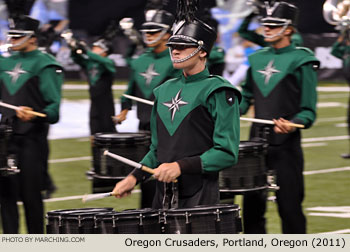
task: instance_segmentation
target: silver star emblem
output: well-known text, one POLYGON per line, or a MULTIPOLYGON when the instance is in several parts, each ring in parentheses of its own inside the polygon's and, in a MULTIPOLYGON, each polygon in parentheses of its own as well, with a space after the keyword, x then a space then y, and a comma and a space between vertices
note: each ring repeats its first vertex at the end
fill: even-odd
POLYGON ((151 84, 153 77, 154 79, 154 75, 155 76, 161 75, 155 71, 154 68, 154 64, 151 64, 145 72, 139 74, 144 77, 146 81, 146 85, 150 85, 150 82, 151 84))
POLYGON ((92 79, 95 78, 95 77, 98 73, 99 72, 97 68, 95 67, 97 66, 94 66, 90 69, 89 73, 92 79))
POLYGON ((6 73, 10 75, 12 79, 11 81, 12 83, 16 83, 21 74, 27 73, 27 71, 25 71, 21 68, 21 64, 23 63, 18 63, 13 69, 12 71, 6 71, 6 73))
POLYGON ((181 97, 180 96, 182 89, 180 89, 174 98, 171 99, 171 101, 162 103, 164 105, 169 108, 169 111, 171 111, 171 118, 173 122, 175 114, 175 113, 180 110, 180 106, 183 106, 188 104, 188 102, 183 101, 181 97))
POLYGON ((265 76, 265 84, 269 84, 268 83, 273 74, 281 72, 279 70, 275 69, 273 65, 274 61, 275 60, 271 60, 264 69, 265 70, 260 70, 256 71, 258 72, 265 76))

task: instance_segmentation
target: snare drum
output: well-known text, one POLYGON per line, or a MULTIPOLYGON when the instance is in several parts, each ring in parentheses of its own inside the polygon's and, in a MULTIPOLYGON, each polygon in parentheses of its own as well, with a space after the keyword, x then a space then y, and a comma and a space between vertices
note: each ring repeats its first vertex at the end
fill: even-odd
POLYGON ((164 211, 164 232, 168 234, 235 234, 242 231, 241 219, 239 213, 240 209, 238 205, 218 204, 219 205, 207 206, 200 206, 192 208, 175 209, 171 209, 164 211))
POLYGON ((60 234, 83 233, 95 233, 94 226, 95 228, 94 217, 96 215, 105 212, 111 212, 114 210, 111 208, 81 208, 79 209, 74 209, 56 210, 47 212, 46 219, 47 219, 46 232, 49 234, 60 234))
POLYGON ((94 135, 94 144, 96 151, 94 154, 93 160, 95 176, 99 178, 107 177, 105 178, 121 179, 125 178, 134 168, 119 161, 104 155, 104 151, 106 150, 132 160, 138 162, 145 156, 149 149, 150 141, 150 135, 147 133, 98 133, 94 135))
POLYGON ((238 160, 237 164, 229 168, 220 171, 219 176, 219 180, 220 192, 243 192, 264 189, 268 187, 267 174, 266 160, 267 148, 267 144, 262 142, 241 141, 239 145, 239 153, 238 160))
POLYGON ((161 232, 160 218, 159 211, 151 209, 140 209, 138 210, 125 210, 121 212, 108 213, 104 213, 96 215, 96 220, 98 231, 98 233, 107 234, 160 234, 161 232))

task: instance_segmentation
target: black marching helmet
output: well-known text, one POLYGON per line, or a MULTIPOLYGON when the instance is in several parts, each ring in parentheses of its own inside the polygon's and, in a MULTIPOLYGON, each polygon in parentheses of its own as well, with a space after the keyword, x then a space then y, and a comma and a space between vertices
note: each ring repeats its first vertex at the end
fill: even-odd
POLYGON ((107 53, 107 55, 109 55, 113 53, 114 49, 112 42, 106 39, 102 38, 100 39, 99 39, 92 44, 93 46, 100 47, 103 51, 107 53))
POLYGON ((41 22, 37 20, 26 15, 22 15, 15 18, 10 18, 9 21, 9 29, 7 33, 7 36, 11 38, 12 37, 21 37, 26 36, 30 37, 35 36, 37 35, 40 23, 41 22))
POLYGON ((141 31, 143 35, 143 39, 145 44, 152 44, 157 42, 167 33, 171 33, 172 27, 175 20, 175 17, 170 13, 164 10, 159 10, 151 9, 153 10, 148 10, 145 14, 146 20, 147 21, 142 24, 140 31, 141 31), (145 33, 158 33, 156 32, 160 32, 159 36, 154 40, 152 41, 147 41, 145 38, 145 33))
POLYGON ((173 29, 173 35, 169 39, 167 45, 171 47, 173 45, 181 45, 197 47, 195 51, 183 59, 177 60, 173 60, 173 62, 182 62, 192 57, 202 49, 207 52, 208 56, 216 40, 217 36, 216 30, 206 23, 195 17, 194 13, 196 12, 198 4, 198 0, 178 0, 178 8, 177 12, 178 14, 177 22, 173 29))
POLYGON ((261 12, 262 17, 260 22, 263 26, 267 26, 284 27, 278 33, 273 35, 269 36, 264 33, 264 37, 270 39, 280 36, 286 30, 288 26, 296 27, 298 19, 298 8, 294 5, 290 3, 282 1, 278 3, 278 1, 270 3, 265 0, 265 5, 261 12))
POLYGON ((295 26, 297 25, 298 17, 298 9, 294 4, 282 1, 271 2, 265 1, 264 4, 264 8, 262 8, 261 13, 262 17, 260 21, 262 25, 269 26, 283 26, 287 25, 295 26))

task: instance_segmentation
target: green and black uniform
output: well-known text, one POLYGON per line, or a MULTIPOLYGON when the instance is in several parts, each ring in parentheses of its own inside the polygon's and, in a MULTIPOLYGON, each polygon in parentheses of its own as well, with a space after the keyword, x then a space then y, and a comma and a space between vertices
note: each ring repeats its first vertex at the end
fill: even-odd
MULTIPOLYGON (((242 115, 246 113, 250 105, 254 105, 256 118, 269 120, 283 118, 303 125, 307 128, 311 127, 316 117, 317 91, 316 93, 317 75, 315 69, 320 63, 309 49, 297 47, 291 45, 280 49, 269 47, 258 51, 249 57, 250 67, 247 74, 247 79, 243 86, 242 94, 243 98, 240 107, 242 115)), ((270 129, 267 138, 268 143, 267 164, 268 168, 275 171, 277 176, 277 183, 280 188, 276 193, 279 211, 282 221, 282 228, 284 233, 306 233, 306 221, 302 211, 302 203, 304 195, 303 170, 303 155, 301 145, 301 133, 299 129, 292 133, 286 134, 275 134, 271 125, 253 124, 251 131, 251 138, 264 137, 263 132, 266 127, 270 129)), ((264 214, 267 200, 251 199, 256 194, 247 194, 244 198, 243 212, 245 220, 244 227, 246 233, 265 233, 265 228, 264 214)))
MULTIPOLYGON (((130 95, 149 100, 154 100, 153 89, 165 82, 165 81, 180 75, 181 71, 174 69, 170 57, 169 50, 165 50, 160 53, 154 53, 152 48, 148 49, 136 59, 130 61, 131 73, 127 91, 124 93, 130 95)), ((150 118, 152 106, 138 102, 137 105, 137 116, 140 121, 139 128, 141 130, 150 130, 150 118)), ((122 97, 122 110, 126 109, 131 110, 132 104, 131 100, 124 97, 122 97)))
POLYGON ((103 132, 116 132, 116 128, 111 118, 115 115, 115 109, 112 88, 114 76, 116 72, 114 61, 112 59, 98 55, 90 51, 82 54, 77 54, 75 48, 72 52, 72 59, 84 69, 88 77, 90 98, 91 102, 90 111, 90 131, 91 135, 103 132))
MULTIPOLYGON (((162 163, 178 162, 181 168, 181 176, 177 178, 179 183, 175 183, 179 190, 174 190, 173 193, 178 192, 178 202, 172 202, 172 207, 192 207, 196 205, 215 204, 219 202, 218 172, 233 165, 237 162, 240 133, 239 110, 240 93, 227 81, 220 77, 209 75, 209 71, 206 69, 199 73, 188 77, 182 76, 168 81, 154 90, 155 100, 151 119, 152 141, 150 150, 141 163, 152 168, 156 168, 162 163)), ((163 193, 174 183, 167 184, 157 181, 157 189, 153 204, 153 208, 169 207, 170 200, 167 193, 163 193), (166 205, 162 204, 164 197, 166 205)), ((137 168, 133 173, 139 183, 147 176, 137 168)))
MULTIPOLYGON (((338 42, 338 41, 333 44, 331 54, 338 58, 342 60, 343 64, 343 73, 346 80, 349 86, 350 86, 350 45, 346 45, 345 42, 338 42)), ((348 109, 347 121, 348 125, 348 133, 350 137, 350 98, 349 96, 348 109)))
POLYGON ((61 97, 61 88, 63 80, 62 68, 51 55, 35 50, 27 53, 20 52, 1 60, 0 71, 0 97, 3 102, 17 106, 27 106, 38 112, 44 113, 48 116, 46 118, 38 117, 28 122, 21 121, 16 115, 15 111, 7 108, 1 108, 1 122, 10 125, 13 131, 12 137, 9 148, 11 152, 17 156, 18 166, 21 172, 17 175, 1 178, 1 209, 4 232, 13 233, 18 233, 18 214, 16 201, 19 197, 23 201, 28 230, 29 233, 43 233, 43 229, 44 225, 43 220, 43 206, 41 192, 43 188, 44 173, 47 166, 48 150, 48 144, 47 137, 49 125, 57 122, 59 118, 59 108, 61 97))

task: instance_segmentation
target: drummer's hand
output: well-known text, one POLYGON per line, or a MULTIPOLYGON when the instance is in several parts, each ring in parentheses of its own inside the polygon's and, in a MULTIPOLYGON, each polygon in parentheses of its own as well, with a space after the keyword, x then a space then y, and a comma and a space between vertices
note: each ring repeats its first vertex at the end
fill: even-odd
POLYGON ((16 114, 19 119, 25 122, 27 122, 35 118, 36 116, 32 114, 25 112, 26 111, 32 111, 34 110, 30 107, 24 106, 19 106, 20 109, 16 110, 16 114))
POLYGON ((112 196, 113 195, 117 198, 121 198, 130 195, 132 190, 133 190, 137 182, 136 178, 132 175, 128 175, 127 177, 116 184, 112 192, 112 196))
POLYGON ((291 123, 291 122, 282 118, 277 119, 279 120, 273 119, 273 121, 275 124, 274 128, 274 132, 278 134, 287 134, 295 131, 296 129, 295 127, 285 124, 287 123, 291 123))
POLYGON ((157 167, 154 171, 155 172, 153 176, 159 181, 169 183, 173 181, 178 177, 181 175, 181 170, 179 164, 176 162, 172 162, 174 163, 164 163, 157 167))
POLYGON ((121 124, 122 121, 126 120, 126 117, 128 113, 128 109, 125 109, 121 111, 120 114, 114 117, 115 118, 114 121, 116 123, 121 124))

